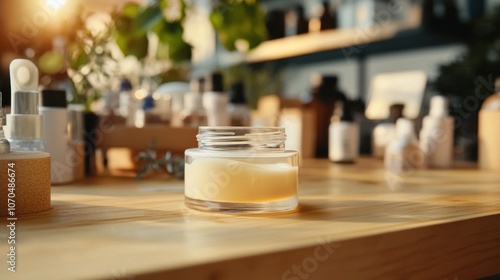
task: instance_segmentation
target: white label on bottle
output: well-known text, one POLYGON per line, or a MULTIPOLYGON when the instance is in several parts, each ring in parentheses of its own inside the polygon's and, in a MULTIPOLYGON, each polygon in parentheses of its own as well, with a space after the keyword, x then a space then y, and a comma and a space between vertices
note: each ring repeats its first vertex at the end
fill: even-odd
POLYGON ((340 122, 336 123, 331 123, 329 130, 329 156, 330 160, 335 161, 351 161, 355 160, 358 156, 359 142, 359 130, 357 124, 353 123, 345 122, 340 122))

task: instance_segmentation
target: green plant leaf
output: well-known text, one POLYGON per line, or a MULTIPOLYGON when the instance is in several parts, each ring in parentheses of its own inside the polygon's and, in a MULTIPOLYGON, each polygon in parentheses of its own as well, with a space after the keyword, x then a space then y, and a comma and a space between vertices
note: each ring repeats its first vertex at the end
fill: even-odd
POLYGON ((48 51, 41 56, 38 61, 38 66, 41 71, 47 74, 54 74, 60 72, 64 67, 64 61, 65 63, 64 57, 60 54, 52 51, 48 51))
POLYGON ((72 55, 71 63, 70 64, 71 68, 77 70, 79 69, 88 63, 89 63, 90 60, 87 54, 84 49, 80 46, 77 46, 79 47, 76 47, 74 52, 72 55))
POLYGON ((236 50, 235 42, 239 40, 247 41, 251 50, 267 39, 267 30, 265 26, 265 14, 263 10, 257 2, 258 1, 227 1, 219 0, 219 2, 213 9, 210 15, 210 20, 214 28, 218 33, 220 42, 224 45, 225 48, 231 51, 236 50))
POLYGON ((139 12, 140 8, 140 6, 136 3, 127 3, 123 8, 121 13, 122 15, 131 19, 132 19, 136 18, 139 12))
POLYGON ((186 1, 182 0, 178 0, 181 1, 181 16, 180 21, 183 21, 186 17, 187 12, 186 9, 187 11, 187 6, 186 1))
POLYGON ((165 20, 161 20, 153 29, 153 31, 158 37, 161 42, 166 43, 174 43, 177 41, 182 41, 183 31, 182 23, 179 21, 172 22, 168 22, 165 20))
POLYGON ((183 27, 181 21, 169 22, 165 20, 162 20, 153 28, 153 32, 158 36, 159 40, 159 44, 157 54, 157 59, 170 59, 172 62, 176 63, 190 60, 192 53, 192 46, 187 43, 183 40, 183 27))
POLYGON ((148 52, 148 39, 146 33, 145 35, 132 37, 126 36, 122 36, 118 35, 116 40, 117 44, 125 57, 131 55, 137 57, 137 59, 141 59, 147 56, 148 52))
POLYGON ((159 40, 158 47, 156 57, 157 59, 162 60, 168 60, 169 58, 169 48, 168 44, 164 43, 160 41, 159 40))
POLYGON ((123 16, 117 16, 114 18, 116 29, 116 31, 121 35, 129 35, 133 33, 134 31, 134 20, 131 18, 123 16))
POLYGON ((215 30, 221 30, 223 27, 223 18, 222 14, 215 10, 213 10, 210 14, 209 18, 215 30))
POLYGON ((134 27, 137 31, 142 32, 147 32, 147 31, 152 29, 159 21, 163 19, 163 13, 159 6, 155 5, 153 6, 149 6, 145 9, 139 12, 136 17, 134 23, 134 27))
POLYGON ((168 0, 155 0, 158 2, 158 6, 159 6, 161 10, 165 10, 168 6, 168 0))
POLYGON ((192 46, 184 41, 181 41, 176 44, 170 44, 168 49, 169 53, 169 57, 174 63, 178 63, 191 60, 192 52, 192 46))

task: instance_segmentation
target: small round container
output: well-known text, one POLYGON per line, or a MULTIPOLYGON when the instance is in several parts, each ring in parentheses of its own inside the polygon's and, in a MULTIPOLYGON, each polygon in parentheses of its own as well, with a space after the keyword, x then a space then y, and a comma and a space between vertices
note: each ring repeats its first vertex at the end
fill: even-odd
POLYGON ((285 144, 286 137, 284 128, 230 127, 200 127, 197 137, 198 143, 198 148, 185 150, 185 205, 196 210, 223 212, 269 212, 286 211, 296 208, 298 204, 297 190, 298 186, 298 155, 296 151, 285 150, 285 144))

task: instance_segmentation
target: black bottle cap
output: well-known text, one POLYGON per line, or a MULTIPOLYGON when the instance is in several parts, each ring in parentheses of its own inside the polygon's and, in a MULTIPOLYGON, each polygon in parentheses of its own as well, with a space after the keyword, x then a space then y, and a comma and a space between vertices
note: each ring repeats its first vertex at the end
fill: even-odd
POLYGON ((340 121, 350 122, 354 122, 354 115, 349 101, 348 100, 344 100, 343 102, 342 100, 342 113, 340 117, 340 121))
POLYGON ((132 85, 130 81, 129 80, 124 78, 124 79, 121 80, 120 85, 120 91, 128 91, 132 89, 132 85))
POLYGON ((212 73, 207 80, 206 87, 206 91, 219 92, 224 92, 223 80, 223 76, 221 73, 217 72, 213 73, 212 73))
POLYGON ((331 89, 336 89, 338 82, 338 77, 336 76, 324 75, 326 76, 322 76, 320 88, 331 89))
POLYGON ((337 22, 336 15, 331 13, 330 7, 330 3, 328 1, 324 1, 323 4, 323 13, 320 17, 321 27, 320 25, 320 30, 325 30, 337 28, 337 22))
POLYGON ((266 26, 268 33, 268 39, 271 40, 285 37, 285 11, 281 10, 270 10, 266 15, 266 26))
POLYGON ((325 75, 320 78, 316 87, 316 88, 312 90, 315 92, 318 97, 330 97, 336 93, 337 89, 338 80, 337 76, 336 76, 325 75))
POLYGON ((295 11, 297 16, 302 18, 305 17, 304 14, 304 9, 302 5, 296 5, 295 7, 295 11))
POLYGON ((399 118, 403 118, 403 112, 405 105, 403 104, 392 104, 390 107, 390 119, 392 123, 396 123, 396 122, 399 118))
POLYGON ((50 90, 46 89, 48 90, 42 90, 41 94, 42 100, 42 107, 67 108, 67 105, 66 92, 61 90, 50 90))
POLYGON ((295 12, 297 17, 296 26, 296 33, 297 35, 302 34, 304 34, 308 32, 309 28, 308 24, 308 20, 306 19, 304 10, 303 6, 299 5, 298 5, 296 6, 295 7, 295 12))
POLYGON ((246 104, 246 100, 245 93, 244 84, 241 82, 236 82, 231 86, 230 95, 230 103, 235 104, 246 104))

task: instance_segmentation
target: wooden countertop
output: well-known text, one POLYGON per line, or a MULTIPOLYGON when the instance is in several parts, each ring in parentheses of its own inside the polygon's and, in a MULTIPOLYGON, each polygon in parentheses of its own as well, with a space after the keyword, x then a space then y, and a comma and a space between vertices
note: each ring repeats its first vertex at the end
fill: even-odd
POLYGON ((379 161, 361 158, 355 165, 336 165, 324 160, 306 160, 300 170, 300 208, 295 212, 269 215, 248 215, 244 216, 207 213, 186 209, 183 203, 183 183, 162 175, 150 177, 138 182, 132 178, 98 177, 75 185, 52 187, 52 211, 18 217, 16 230, 17 262, 16 273, 8 272, 6 263, 7 243, 6 217, 0 231, 1 261, 0 279, 273 279, 468 279, 500 274, 500 174, 461 167, 445 171, 430 170, 409 172, 400 175, 384 172, 379 161))

